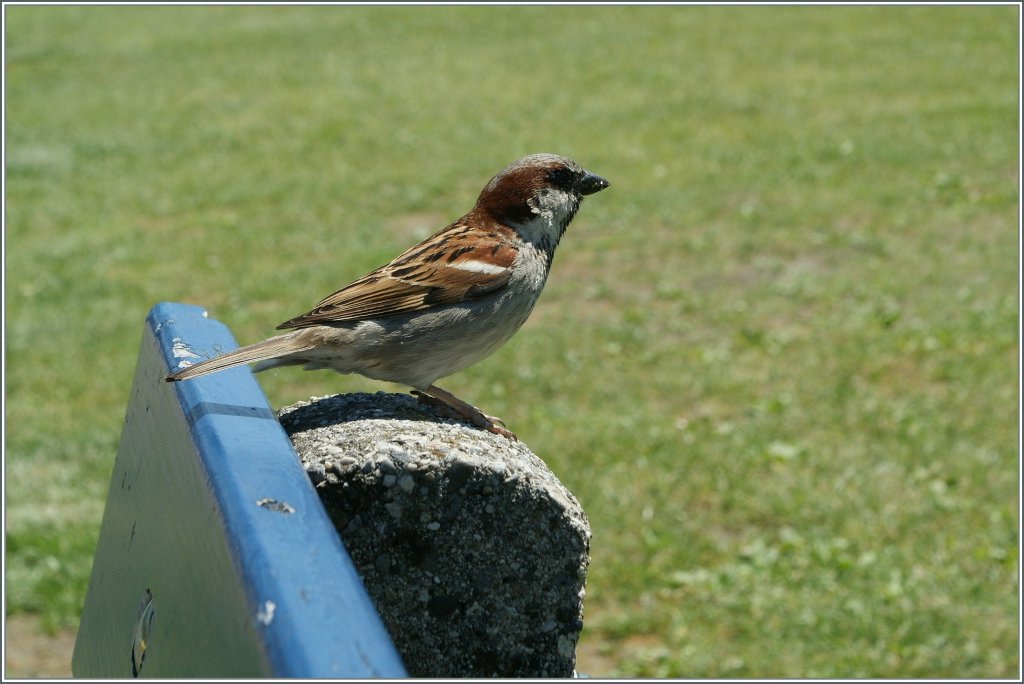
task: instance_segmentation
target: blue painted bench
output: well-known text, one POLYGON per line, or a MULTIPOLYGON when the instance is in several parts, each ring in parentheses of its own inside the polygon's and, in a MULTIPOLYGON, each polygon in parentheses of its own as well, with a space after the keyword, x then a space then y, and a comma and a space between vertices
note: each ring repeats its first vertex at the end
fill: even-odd
POLYGON ((148 314, 72 662, 75 677, 273 677, 334 678, 405 677, 403 666, 334 528, 250 370, 242 367, 179 383, 164 383, 164 376, 183 359, 203 358, 237 347, 228 329, 196 307, 162 302, 148 314))

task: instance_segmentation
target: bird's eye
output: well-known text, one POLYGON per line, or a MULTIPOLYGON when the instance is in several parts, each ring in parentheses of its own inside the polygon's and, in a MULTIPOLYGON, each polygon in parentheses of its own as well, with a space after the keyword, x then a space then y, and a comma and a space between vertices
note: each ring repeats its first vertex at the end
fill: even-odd
POLYGON ((566 188, 572 185, 575 179, 575 174, 568 168, 564 167, 560 167, 551 170, 548 174, 548 178, 551 183, 556 186, 566 188))

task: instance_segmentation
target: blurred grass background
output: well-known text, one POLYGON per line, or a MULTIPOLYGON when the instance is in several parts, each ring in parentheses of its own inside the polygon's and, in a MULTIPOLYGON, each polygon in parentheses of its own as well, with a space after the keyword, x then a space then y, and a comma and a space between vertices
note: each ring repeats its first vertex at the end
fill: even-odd
MULTIPOLYGON (((579 669, 592 675, 706 677, 1013 677, 1018 671, 1018 7, 10 7, 6 18, 6 615, 37 615, 43 628, 75 627, 82 603, 145 314, 160 299, 202 304, 245 344, 462 214, 491 175, 520 155, 545 150, 570 156, 613 183, 610 190, 588 200, 565 238, 544 296, 524 330, 492 358, 441 384, 505 420, 580 498, 595 531, 579 669)), ((259 376, 274 407, 334 392, 399 388, 354 377, 286 370, 259 376)))

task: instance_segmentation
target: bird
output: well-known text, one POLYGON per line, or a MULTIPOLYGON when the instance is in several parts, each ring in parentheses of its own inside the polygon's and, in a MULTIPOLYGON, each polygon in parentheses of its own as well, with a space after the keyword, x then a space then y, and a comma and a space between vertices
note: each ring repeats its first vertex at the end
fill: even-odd
POLYGON ((164 378, 167 382, 181 381, 252 362, 256 372, 283 366, 301 366, 308 370, 326 369, 409 386, 420 401, 450 413, 476 427, 515 441, 516 437, 503 422, 435 385, 437 381, 484 359, 501 347, 526 321, 546 283, 557 246, 585 197, 608 188, 611 183, 566 157, 548 152, 521 157, 496 174, 482 189, 472 210, 390 261, 323 299, 312 309, 277 326, 283 333, 201 362, 179 361, 179 367, 164 378))

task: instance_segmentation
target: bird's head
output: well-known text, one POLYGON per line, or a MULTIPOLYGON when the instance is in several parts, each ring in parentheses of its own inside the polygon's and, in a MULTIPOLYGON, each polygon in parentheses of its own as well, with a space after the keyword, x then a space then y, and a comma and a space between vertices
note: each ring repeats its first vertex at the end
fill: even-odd
POLYGON ((477 201, 476 210, 484 212, 492 218, 515 229, 531 242, 553 249, 578 209, 583 197, 600 191, 610 186, 608 181, 588 171, 572 160, 562 156, 546 153, 528 155, 515 161, 493 177, 483 189, 477 201))

